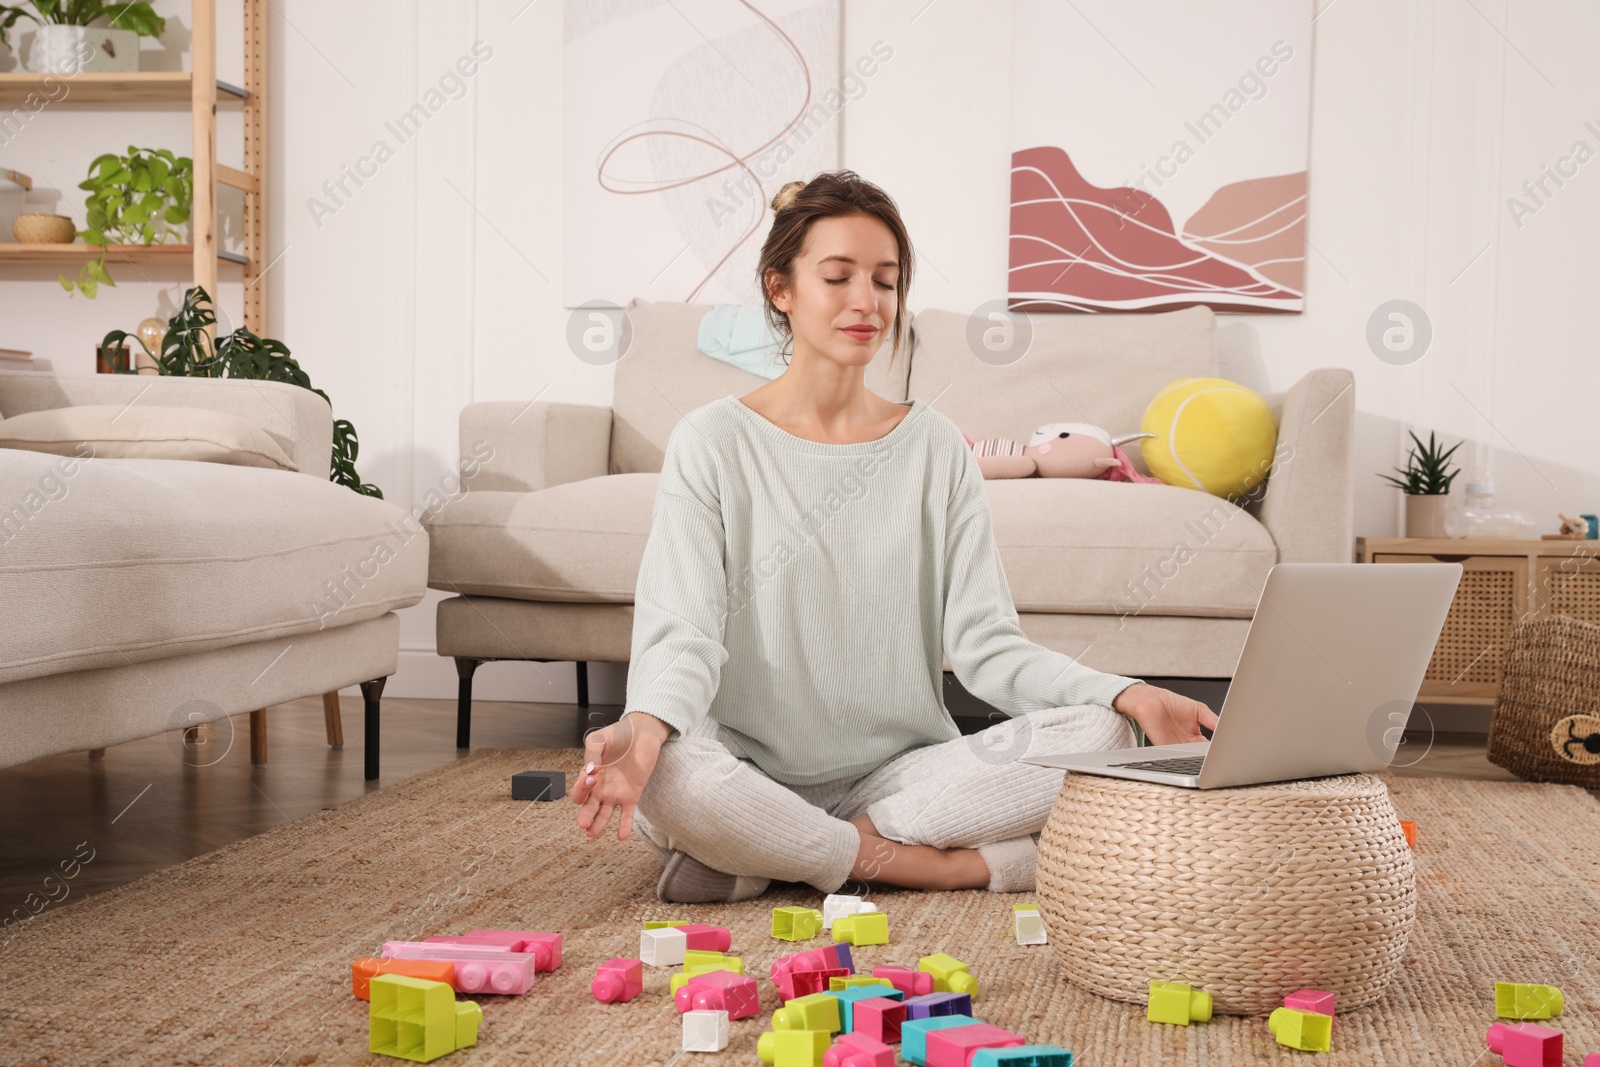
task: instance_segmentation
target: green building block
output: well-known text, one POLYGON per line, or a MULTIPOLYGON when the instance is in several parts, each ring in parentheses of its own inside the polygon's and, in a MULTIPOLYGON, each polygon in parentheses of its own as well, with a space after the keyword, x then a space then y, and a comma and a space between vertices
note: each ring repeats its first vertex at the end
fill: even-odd
POLYGON ((1332 1016, 1280 1006, 1269 1015, 1268 1026, 1279 1044, 1305 1051, 1331 1051, 1332 1016))
POLYGON ((777 1067, 820 1067, 831 1040, 831 1034, 827 1031, 795 1030, 778 1030, 763 1032, 758 1039, 757 1054, 762 1063, 777 1067))
POLYGON ((723 969, 732 970, 740 974, 744 973, 741 957, 727 955, 713 950, 700 950, 686 949, 683 964, 685 969, 710 965, 715 965, 723 969))
POLYGON ((1212 999, 1210 994, 1192 988, 1186 983, 1152 980, 1149 984, 1149 997, 1147 1007, 1147 1020, 1153 1022, 1186 1025, 1194 1021, 1208 1021, 1212 1014, 1212 999))
POLYGON ((855 946, 889 944, 888 915, 882 912, 865 912, 840 917, 834 920, 831 933, 835 942, 847 942, 855 946))
POLYGON ((445 983, 394 974, 380 974, 370 979, 369 1048, 371 1052, 426 1063, 461 1048, 475 1044, 482 1017, 481 1009, 472 1001, 456 1002, 453 988, 445 983))
POLYGON ((829 978, 829 989, 833 991, 864 986, 886 986, 894 989, 893 983, 886 978, 880 978, 867 975, 851 975, 842 977, 838 976, 829 978))
POLYGON ((839 1032, 843 1027, 843 1007, 839 999, 826 991, 788 1000, 784 1006, 775 1010, 772 1017, 772 1024, 775 1030, 819 1031, 829 1033, 839 1032))
POLYGON ((773 909, 771 932, 773 937, 790 941, 808 940, 816 936, 821 927, 822 914, 820 910, 796 906, 787 906, 773 909))
POLYGON ((669 984, 670 992, 674 994, 695 976, 712 971, 723 970, 742 975, 745 974, 741 957, 724 957, 713 961, 685 967, 672 975, 669 984))
POLYGON ((644 921, 642 928, 646 930, 677 927, 689 925, 688 920, 682 921, 644 921))
POLYGON ((1550 985, 1496 982, 1494 986, 1496 1016, 1518 1020, 1544 1020, 1560 1015, 1564 1007, 1564 997, 1558 988, 1550 985))
POLYGON ((934 976, 934 991, 969 995, 976 999, 978 992, 978 980, 971 975, 967 964, 943 952, 921 957, 917 970, 934 976))

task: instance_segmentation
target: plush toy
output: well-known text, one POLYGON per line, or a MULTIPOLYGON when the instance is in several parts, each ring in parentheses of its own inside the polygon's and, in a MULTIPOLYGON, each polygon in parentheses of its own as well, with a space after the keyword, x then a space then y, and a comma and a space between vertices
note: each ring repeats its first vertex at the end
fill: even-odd
POLYGON ((1003 479, 1029 477, 1080 478, 1155 484, 1161 480, 1138 472, 1120 445, 1127 441, 1155 435, 1148 433, 1133 433, 1113 438, 1100 427, 1085 423, 1056 423, 1038 427, 1025 446, 1007 438, 989 438, 976 441, 962 434, 968 445, 973 449, 985 479, 1003 479))
POLYGON ((1150 471, 1166 484, 1198 489, 1225 498, 1243 494, 1266 478, 1273 463, 1277 428, 1271 409, 1260 395, 1238 383, 1216 378, 1188 378, 1171 383, 1153 398, 1142 417, 1141 428, 1154 438, 1141 446, 1142 455, 1150 471))

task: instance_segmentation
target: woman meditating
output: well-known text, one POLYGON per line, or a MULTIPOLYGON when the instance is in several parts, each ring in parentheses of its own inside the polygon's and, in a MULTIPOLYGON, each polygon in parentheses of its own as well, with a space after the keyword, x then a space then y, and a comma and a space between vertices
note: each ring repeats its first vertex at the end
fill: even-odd
POLYGON ((581 829, 596 838, 617 814, 619 840, 636 828, 664 862, 657 895, 666 902, 737 901, 761 894, 773 880, 807 883, 828 894, 855 880, 940 889, 1033 890, 1037 840, 1066 772, 1017 762, 1021 756, 1132 747, 1136 721, 1154 744, 1198 741, 1217 718, 1203 703, 1132 678, 1100 672, 1030 641, 1021 631, 994 537, 980 469, 956 424, 919 400, 895 404, 865 388, 866 369, 892 330, 891 362, 899 356, 914 253, 897 208, 882 190, 847 170, 786 184, 773 199, 774 220, 757 265, 768 319, 793 350, 783 374, 743 397, 726 396, 685 414, 669 437, 638 581, 625 709, 621 721, 587 736, 584 767, 572 792, 581 829), (963 738, 941 699, 944 656, 967 691, 1011 717, 963 738))

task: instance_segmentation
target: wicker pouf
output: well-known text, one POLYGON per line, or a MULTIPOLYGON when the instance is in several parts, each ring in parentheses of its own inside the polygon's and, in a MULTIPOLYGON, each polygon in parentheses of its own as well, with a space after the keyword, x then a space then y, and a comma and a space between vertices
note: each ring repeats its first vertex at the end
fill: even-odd
POLYGON ((1069 772, 1038 843, 1037 900, 1055 957, 1071 982, 1103 996, 1144 1004, 1150 979, 1186 982, 1211 994, 1216 1014, 1268 1014, 1290 992, 1307 987, 1334 993, 1340 1012, 1373 1002, 1399 968, 1416 912, 1413 862, 1386 788, 1379 778, 1361 774, 1231 789, 1199 791, 1069 772))

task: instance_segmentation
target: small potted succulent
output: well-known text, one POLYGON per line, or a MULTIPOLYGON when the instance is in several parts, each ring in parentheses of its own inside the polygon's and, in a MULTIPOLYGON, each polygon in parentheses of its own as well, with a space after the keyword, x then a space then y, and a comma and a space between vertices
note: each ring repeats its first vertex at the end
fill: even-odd
POLYGON ((96 71, 137 71, 139 67, 139 36, 160 37, 166 21, 145 1, 125 3, 112 0, 31 0, 24 4, 0 4, 0 44, 10 47, 9 32, 19 20, 26 19, 38 24, 25 66, 30 72, 76 74, 89 67, 96 71))
POLYGON ((1443 451, 1431 430, 1428 443, 1424 445, 1414 431, 1409 434, 1415 444, 1408 456, 1406 469, 1395 468, 1404 480, 1388 475, 1378 475, 1401 489, 1406 495, 1405 537, 1446 537, 1445 520, 1451 484, 1459 472, 1447 462, 1461 442, 1443 451))

